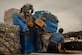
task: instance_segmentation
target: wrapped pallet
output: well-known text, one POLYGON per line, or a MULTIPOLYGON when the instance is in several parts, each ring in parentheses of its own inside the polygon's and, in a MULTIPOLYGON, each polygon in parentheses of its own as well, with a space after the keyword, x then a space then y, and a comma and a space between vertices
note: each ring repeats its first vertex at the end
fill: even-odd
POLYGON ((13 21, 12 14, 15 12, 19 13, 20 11, 20 10, 15 8, 11 8, 7 10, 4 12, 4 22, 8 24, 13 24, 13 21))
POLYGON ((0 24, 0 51, 1 55, 3 53, 14 53, 12 54, 17 53, 21 52, 20 51, 20 39, 17 32, 18 32, 18 26, 12 25, 1 23, 0 24))

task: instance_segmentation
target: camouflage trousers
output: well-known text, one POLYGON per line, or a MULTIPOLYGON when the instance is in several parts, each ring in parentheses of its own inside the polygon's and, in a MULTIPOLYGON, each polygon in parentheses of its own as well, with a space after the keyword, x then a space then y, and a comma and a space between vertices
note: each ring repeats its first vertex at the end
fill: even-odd
POLYGON ((43 44, 42 52, 46 52, 47 50, 47 49, 49 42, 49 38, 51 37, 52 33, 44 32, 42 36, 42 40, 43 44))
POLYGON ((40 52, 40 48, 41 42, 42 40, 42 52, 46 52, 47 50, 48 45, 49 41, 50 36, 51 38, 52 33, 46 32, 38 32, 37 39, 37 52, 40 52))

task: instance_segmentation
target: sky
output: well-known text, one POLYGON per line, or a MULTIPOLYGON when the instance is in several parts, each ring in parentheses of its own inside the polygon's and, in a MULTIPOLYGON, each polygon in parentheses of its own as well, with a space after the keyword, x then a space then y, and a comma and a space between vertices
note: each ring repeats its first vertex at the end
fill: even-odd
POLYGON ((15 8, 20 9, 24 4, 29 3, 33 5, 34 6, 34 10, 36 11, 39 10, 43 10, 48 11, 55 15, 55 17, 56 15, 59 21, 58 25, 58 29, 61 28, 65 29, 64 30, 64 34, 65 33, 73 31, 82 31, 82 0, 0 0, 0 14, 1 12, 0 18, 0 22, 4 22, 4 11, 10 9, 11 8, 15 8))

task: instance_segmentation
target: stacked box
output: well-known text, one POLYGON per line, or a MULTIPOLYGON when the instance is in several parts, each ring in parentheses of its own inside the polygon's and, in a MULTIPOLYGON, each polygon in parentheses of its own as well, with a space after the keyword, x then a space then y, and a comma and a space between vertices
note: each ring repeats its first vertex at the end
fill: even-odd
POLYGON ((14 25, 4 24, 5 23, 0 23, 0 53, 6 52, 15 53, 19 53, 20 51, 20 39, 18 35, 18 27, 14 25))

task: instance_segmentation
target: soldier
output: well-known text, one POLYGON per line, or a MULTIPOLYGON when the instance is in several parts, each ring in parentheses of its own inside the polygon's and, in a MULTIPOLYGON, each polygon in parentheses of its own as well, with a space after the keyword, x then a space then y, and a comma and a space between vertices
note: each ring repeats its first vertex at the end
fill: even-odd
POLYGON ((29 16, 33 13, 34 10, 33 5, 26 3, 28 4, 26 4, 21 8, 20 13, 23 13, 26 20, 28 21, 29 20, 29 16))

